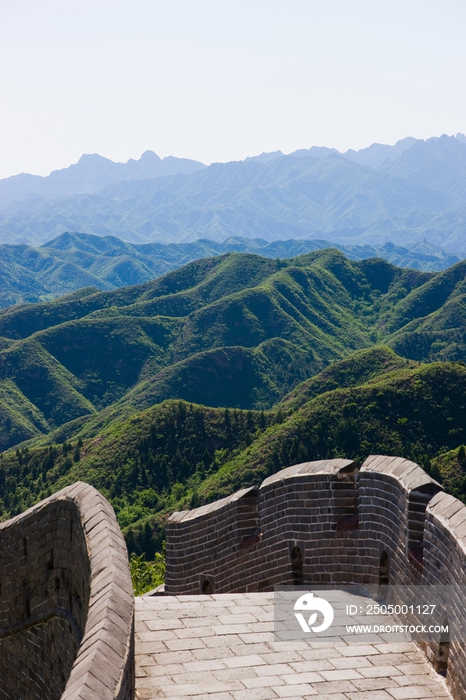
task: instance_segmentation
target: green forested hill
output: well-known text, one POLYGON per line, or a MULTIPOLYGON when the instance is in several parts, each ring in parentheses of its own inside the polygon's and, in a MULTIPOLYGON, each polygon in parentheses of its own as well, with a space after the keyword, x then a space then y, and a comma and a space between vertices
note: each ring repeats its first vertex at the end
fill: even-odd
POLYGON ((406 369, 387 371, 383 368, 379 375, 365 383, 320 394, 289 415, 280 425, 258 437, 250 447, 224 465, 203 487, 224 494, 232 485, 252 483, 284 466, 311 459, 322 459, 328 457, 346 457, 363 460, 370 454, 391 454, 404 456, 424 465, 424 460, 464 443, 466 438, 466 366, 455 363, 436 363, 406 369))
MULTIPOLYGON (((0 313, 0 335, 5 339, 0 358, 0 381, 12 381, 22 396, 40 410, 49 430, 82 415, 104 409, 119 400, 141 408, 170 397, 241 408, 269 408, 297 382, 320 370, 330 361, 370 342, 365 328, 354 309, 354 299, 367 297, 370 290, 359 270, 336 251, 323 253, 305 261, 284 263, 247 254, 234 254, 198 261, 147 284, 109 292, 88 292, 46 303, 16 307, 0 313), (193 374, 189 368, 199 367, 199 374, 193 374)), ((41 428, 23 421, 20 404, 17 412, 6 419, 19 429, 2 433, 0 443, 3 448, 11 446, 12 434, 27 440, 41 428)))
MULTIPOLYGON (((3 518, 24 508, 55 490, 78 479, 94 484, 111 500, 132 550, 152 556, 163 538, 164 523, 170 511, 210 501, 243 486, 254 484, 281 468, 303 461, 343 456, 362 461, 371 453, 397 454, 413 459, 429 468, 430 460, 465 443, 466 409, 466 367, 457 363, 439 363, 390 369, 381 362, 378 349, 366 351, 364 361, 373 368, 369 381, 358 384, 357 365, 354 376, 347 375, 349 387, 326 390, 324 377, 320 377, 322 391, 298 408, 288 413, 281 409, 265 412, 208 408, 181 401, 168 401, 90 430, 77 425, 71 440, 57 434, 49 436, 48 444, 26 446, 5 452, 0 459, 0 490, 3 518)), ((464 498, 466 478, 459 465, 451 478, 453 454, 448 459, 450 491, 464 498)), ((348 361, 341 361, 335 373, 348 372, 348 361)), ((392 356, 391 363, 403 365, 403 361, 392 356)))
POLYGON ((285 260, 274 260, 247 253, 234 253, 195 261, 156 280, 141 285, 103 292, 87 288, 50 302, 17 306, 0 312, 0 382, 8 382, 18 396, 17 406, 0 402, 0 448, 6 448, 83 416, 104 410, 104 414, 125 415, 171 398, 213 406, 262 410, 270 409, 297 385, 352 352, 383 341, 403 356, 416 360, 458 360, 464 357, 462 302, 465 263, 459 263, 443 272, 431 273, 398 268, 382 260, 350 261, 333 248, 285 260), (30 403, 41 420, 30 419, 30 403))
MULTIPOLYGON (((263 478, 266 474, 298 461, 343 455, 361 460, 373 451, 399 454, 424 462, 464 443, 466 377, 463 302, 464 262, 438 274, 402 269, 381 260, 350 261, 334 248, 280 261, 240 252, 196 261, 144 285, 103 292, 87 289, 50 302, 19 306, 0 312, 0 517, 4 518, 76 478, 92 482, 111 499, 133 548, 151 553, 161 535, 164 515, 169 509, 207 500, 263 478)), ((456 476, 451 486, 461 495, 462 481, 456 476)))
POLYGON ((321 394, 338 389, 353 387, 368 382, 372 379, 378 380, 381 375, 400 369, 413 367, 418 364, 399 356, 386 346, 376 346, 372 348, 354 352, 345 359, 331 364, 319 374, 298 384, 282 401, 279 405, 285 411, 295 410, 310 400, 321 394))

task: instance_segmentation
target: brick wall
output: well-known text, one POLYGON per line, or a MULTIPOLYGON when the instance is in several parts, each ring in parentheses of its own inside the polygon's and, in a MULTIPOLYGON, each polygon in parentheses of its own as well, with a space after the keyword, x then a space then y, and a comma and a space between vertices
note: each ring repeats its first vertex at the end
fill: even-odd
POLYGON ((171 594, 200 592, 204 581, 208 580, 214 592, 235 592, 272 589, 275 584, 306 583, 379 583, 381 558, 386 558, 391 583, 415 585, 423 581, 424 533, 427 504, 442 488, 417 465, 399 457, 370 456, 360 469, 351 461, 339 459, 300 464, 280 471, 267 479, 257 488, 251 488, 197 509, 175 513, 169 519, 167 529, 167 566, 166 591, 171 594))
POLYGON ((13 519, 0 524, 0 698, 11 700, 52 700, 63 698, 130 700, 134 696, 133 599, 125 545, 111 506, 94 488, 81 482, 66 488, 13 519))
POLYGON ((357 467, 349 460, 337 459, 301 464, 283 470, 265 480, 259 488, 246 489, 219 501, 193 510, 174 513, 169 519, 167 527, 167 560, 166 593, 199 593, 207 580, 211 590, 217 593, 273 590, 275 584, 309 581, 316 583, 345 580, 350 576, 357 579, 361 574, 358 562, 358 514, 357 467))
POLYGON ((389 575, 391 584, 414 585, 422 583, 424 540, 424 529, 427 505, 433 496, 442 490, 440 485, 432 479, 416 464, 400 457, 370 456, 362 466, 359 477, 359 489, 360 505, 359 510, 361 555, 370 575, 370 582, 379 583, 380 561, 384 551, 388 556, 389 575))
POLYGON ((466 592, 466 506, 448 494, 417 465, 400 457, 370 456, 360 469, 352 462, 340 459, 301 464, 283 470, 265 480, 258 488, 248 489, 198 509, 172 514, 167 527, 167 565, 166 592, 170 594, 199 593, 207 580, 209 592, 239 592, 272 589, 275 584, 355 583, 409 585, 451 585, 452 619, 447 620, 453 635, 447 640, 442 637, 421 641, 421 645, 438 670, 448 661, 448 681, 455 697, 466 700, 466 646, 465 642, 466 592))
MULTIPOLYGON (((423 583, 432 585, 453 586, 448 589, 449 602, 452 607, 452 613, 448 622, 451 628, 448 662, 448 680, 454 692, 454 696, 464 700, 466 696, 466 646, 465 642, 466 594, 466 507, 454 497, 440 492, 430 502, 427 507, 424 540, 424 570, 423 583)), ((428 655, 439 653, 438 648, 427 649, 428 655)))

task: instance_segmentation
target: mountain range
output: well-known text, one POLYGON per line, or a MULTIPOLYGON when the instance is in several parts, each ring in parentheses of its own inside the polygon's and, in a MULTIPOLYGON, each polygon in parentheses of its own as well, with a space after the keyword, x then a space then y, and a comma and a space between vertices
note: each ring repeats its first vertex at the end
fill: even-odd
POLYGON ((0 180, 0 205, 6 204, 19 199, 25 199, 39 197, 45 197, 49 199, 58 199, 79 194, 94 193, 108 186, 121 181, 137 181, 162 176, 167 176, 183 173, 187 174, 206 167, 200 162, 188 159, 177 158, 170 156, 162 159, 152 151, 145 151, 139 160, 131 159, 125 163, 114 162, 97 154, 84 154, 77 163, 61 170, 53 171, 50 175, 45 177, 32 175, 24 173, 0 180))
POLYGON ((50 302, 14 306, 0 312, 0 450, 76 421, 87 422, 86 433, 115 419, 173 398, 215 407, 250 410, 269 410, 298 384, 355 351, 384 342, 399 355, 418 362, 466 360, 465 287, 466 261, 436 273, 398 268, 380 259, 352 261, 335 249, 317 251, 286 260, 266 258, 248 253, 234 253, 198 260, 142 285, 100 292, 88 287, 50 302))
POLYGON ((262 239, 232 238, 219 242, 200 239, 191 243, 179 244, 132 244, 110 236, 99 237, 91 234, 66 233, 38 248, 25 245, 0 244, 0 309, 19 303, 44 301, 90 286, 103 290, 144 283, 167 272, 178 268, 191 261, 235 251, 256 253, 269 258, 288 258, 325 248, 338 247, 348 258, 359 260, 371 257, 382 257, 398 266, 416 269, 438 271, 458 262, 460 258, 437 247, 423 242, 407 247, 398 246, 388 243, 378 246, 335 245, 328 241, 303 239, 268 242, 262 239))
POLYGON ((372 452, 399 454, 422 464, 461 498, 466 498, 466 474, 455 456, 465 440, 466 394, 466 261, 462 261, 440 272, 401 269, 381 259, 351 260, 335 249, 324 249, 287 259, 267 258, 256 254, 232 252, 195 261, 143 284, 103 292, 87 287, 49 302, 18 305, 0 312, 0 518, 7 518, 77 478, 92 483, 112 501, 131 550, 152 556, 161 542, 166 515, 173 509, 195 506, 257 481, 287 465, 340 455, 362 460, 372 452))
POLYGON ((466 215, 466 137, 460 134, 424 140, 405 138, 393 146, 373 144, 369 148, 340 154, 335 149, 314 147, 285 155, 278 151, 236 162, 207 165, 184 159, 161 159, 147 151, 139 161, 113 163, 96 155, 83 157, 78 164, 43 178, 27 175, 20 175, 0 181, 0 242, 41 245, 67 231, 116 236, 133 243, 186 243, 206 238, 217 243, 233 237, 256 238, 272 241, 291 239, 324 239, 337 244, 380 246, 388 242, 407 248, 427 242, 460 256, 466 253, 464 220, 466 215))

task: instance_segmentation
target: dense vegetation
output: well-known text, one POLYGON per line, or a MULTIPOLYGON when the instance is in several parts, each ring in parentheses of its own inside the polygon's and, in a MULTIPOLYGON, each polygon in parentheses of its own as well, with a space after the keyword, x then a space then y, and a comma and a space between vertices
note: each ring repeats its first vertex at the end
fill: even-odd
POLYGON ((106 292, 84 290, 52 302, 16 307, 0 313, 0 518, 5 519, 79 478, 95 485, 112 502, 132 553, 135 578, 152 586, 161 572, 146 565, 162 547, 165 518, 171 510, 195 506, 259 481, 281 468, 302 461, 341 456, 363 461, 370 453, 398 454, 419 462, 461 499, 466 493, 466 461, 460 448, 466 441, 466 346, 463 335, 464 262, 437 274, 396 268, 383 260, 350 261, 336 250, 322 250, 285 261, 238 253, 197 261, 144 285, 106 292))
MULTIPOLYGON (((333 365, 336 376, 346 376, 347 388, 327 389, 328 370, 315 378, 313 397, 294 410, 285 411, 286 400, 276 410, 264 412, 209 408, 172 400, 134 414, 129 419, 115 420, 93 437, 85 438, 82 429, 74 439, 48 445, 26 446, 4 453, 0 459, 0 494, 2 498, 2 519, 20 511, 54 491, 81 478, 99 488, 113 504, 131 550, 152 558, 162 542, 165 517, 171 510, 200 505, 246 485, 254 484, 281 468, 303 461, 344 456, 362 461, 371 453, 398 454, 414 460, 430 469, 439 462, 434 458, 465 443, 466 393, 466 368, 460 363, 439 363, 388 369, 404 363, 387 348, 376 348, 357 353, 352 371, 349 358, 333 365)), ((461 497, 464 491, 462 479, 451 481, 451 474, 441 467, 451 491, 461 497)))
POLYGON ((129 563, 133 589, 136 596, 141 595, 159 586, 164 582, 166 566, 165 563, 165 552, 163 548, 161 552, 155 552, 154 561, 147 561, 144 553, 137 556, 134 552, 130 555, 129 563))
MULTIPOLYGON (((448 294, 454 296, 458 265, 440 274, 401 270, 381 261, 353 263, 336 250, 324 250, 283 261, 236 253, 199 260, 146 284, 107 292, 84 289, 51 302, 18 306, 0 312, 0 391, 4 399, 0 404, 0 449, 5 449, 88 415, 91 426, 107 422, 110 416, 126 415, 172 397, 213 406, 262 410, 269 409, 297 384, 352 351, 371 345, 384 334, 383 323, 396 324, 398 306, 405 315, 404 303, 417 288, 427 288, 429 282, 454 274, 448 294)), ((397 341, 404 328, 397 326, 397 341)))

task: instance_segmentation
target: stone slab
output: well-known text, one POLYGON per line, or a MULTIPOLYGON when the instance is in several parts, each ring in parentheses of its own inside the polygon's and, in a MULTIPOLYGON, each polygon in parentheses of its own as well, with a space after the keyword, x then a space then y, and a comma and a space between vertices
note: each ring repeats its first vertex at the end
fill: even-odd
POLYGON ((136 680, 136 699, 189 698, 212 700, 274 700, 278 698, 350 700, 402 700, 406 698, 452 698, 443 678, 435 672, 415 643, 393 643, 370 645, 329 644, 327 648, 316 648, 309 642, 276 643, 271 631, 256 632, 257 619, 262 619, 270 631, 273 624, 273 592, 261 593, 201 595, 197 596, 159 596, 152 598, 136 598, 136 662, 140 672, 136 680), (191 650, 181 650, 178 644, 173 644, 174 639, 189 642, 191 650), (233 619, 249 630, 238 636, 233 619), (165 633, 167 651, 161 654, 157 651, 165 633), (150 634, 154 634, 154 652, 150 652, 150 634), (191 635, 197 629, 198 635, 191 635))

